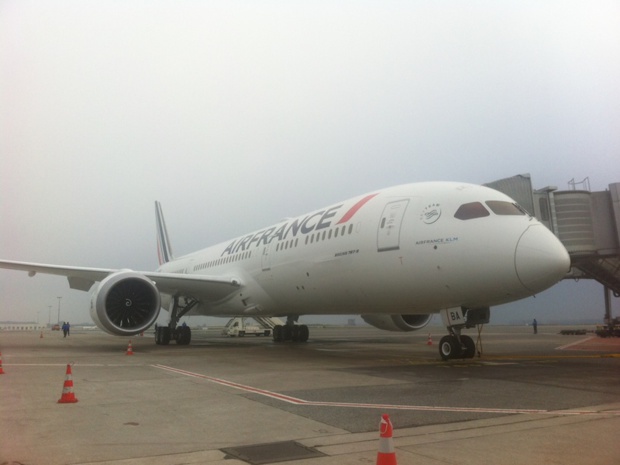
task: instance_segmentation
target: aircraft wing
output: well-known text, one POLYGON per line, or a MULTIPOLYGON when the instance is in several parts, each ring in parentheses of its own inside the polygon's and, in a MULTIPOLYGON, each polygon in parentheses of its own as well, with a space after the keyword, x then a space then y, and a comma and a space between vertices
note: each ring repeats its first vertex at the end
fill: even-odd
MULTIPOLYGON (((237 291, 241 284, 239 279, 228 277, 149 272, 136 272, 147 277, 153 281, 160 292, 166 294, 193 297, 206 302, 215 302, 223 299, 237 291)), ((0 260, 0 268, 25 271, 32 277, 38 273, 64 276, 68 278, 70 288, 85 291, 90 290, 94 283, 101 281, 111 274, 123 270, 111 269, 76 267, 0 260)))
POLYGON ((203 302, 216 302, 226 298, 237 291, 241 286, 240 280, 235 278, 218 276, 194 275, 175 274, 169 273, 145 272, 140 273, 152 280, 160 292, 171 295, 177 295, 195 298, 203 302))

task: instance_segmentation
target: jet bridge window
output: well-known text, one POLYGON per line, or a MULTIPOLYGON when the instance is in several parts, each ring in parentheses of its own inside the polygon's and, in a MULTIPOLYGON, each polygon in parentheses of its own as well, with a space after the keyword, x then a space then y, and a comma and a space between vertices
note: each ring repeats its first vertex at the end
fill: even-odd
POLYGON ((491 209, 494 214, 501 215, 524 216, 526 213, 517 204, 509 202, 503 201, 486 201, 487 206, 491 209))
POLYGON ((467 220, 489 216, 490 214, 488 210, 479 202, 473 202, 471 203, 464 204, 459 207, 454 216, 456 218, 462 220, 467 220))

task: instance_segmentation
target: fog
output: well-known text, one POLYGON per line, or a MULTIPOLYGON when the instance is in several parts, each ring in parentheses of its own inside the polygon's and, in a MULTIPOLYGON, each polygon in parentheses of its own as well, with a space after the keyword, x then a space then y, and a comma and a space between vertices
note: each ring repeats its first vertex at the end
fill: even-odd
MULTIPOLYGON (((588 177, 594 191, 620 180, 618 164, 620 149, 620 4, 610 1, 491 2, 487 1, 284 2, 210 1, 4 1, 0 5, 0 258, 56 264, 147 270, 157 267, 153 200, 161 200, 175 253, 181 255, 352 196, 388 186, 417 181, 448 180, 481 183, 529 172, 535 187, 554 185, 566 190, 568 181, 588 177)), ((0 320, 53 320, 61 296, 61 320, 88 321, 88 293, 69 290, 66 279, 1 270, 0 275, 0 320)), ((565 282, 537 297, 499 308, 492 316, 509 320, 602 317, 603 287, 593 282, 565 282)))

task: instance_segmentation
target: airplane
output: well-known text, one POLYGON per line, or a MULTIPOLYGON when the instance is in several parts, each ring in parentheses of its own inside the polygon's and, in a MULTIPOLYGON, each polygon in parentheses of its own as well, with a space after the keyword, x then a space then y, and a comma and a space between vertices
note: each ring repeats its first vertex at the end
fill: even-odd
POLYGON ((570 256, 556 236, 508 196, 490 188, 472 184, 448 182, 426 182, 402 185, 378 190, 331 205, 178 258, 174 258, 160 202, 155 202, 159 267, 155 272, 63 266, 0 260, 0 268, 27 271, 30 277, 40 273, 66 276, 71 288, 87 292, 97 283, 91 298, 90 313, 95 325, 112 335, 127 336, 139 334, 154 324, 162 308, 171 313, 168 325, 156 327, 155 343, 165 345, 174 340, 182 346, 191 343, 191 329, 178 322, 184 315, 286 317, 286 323, 273 328, 273 342, 306 342, 310 336, 308 327, 298 322, 301 315, 359 315, 370 325, 388 331, 414 331, 424 328, 435 313, 440 313, 448 332, 440 341, 439 352, 443 360, 474 357, 476 349, 472 338, 460 332, 464 329, 490 322, 490 307, 534 295, 552 286, 564 277, 570 269, 570 256))

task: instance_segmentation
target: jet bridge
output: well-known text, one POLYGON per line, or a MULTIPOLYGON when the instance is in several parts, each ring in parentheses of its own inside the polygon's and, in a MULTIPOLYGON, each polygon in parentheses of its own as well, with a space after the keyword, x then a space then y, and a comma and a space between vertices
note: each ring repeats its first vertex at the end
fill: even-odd
POLYGON ((512 197, 524 208, 550 229, 559 238, 570 254, 572 267, 571 272, 566 278, 583 279, 595 279, 605 286, 606 321, 611 321, 610 306, 610 292, 616 297, 620 297, 620 183, 611 183, 607 191, 591 192, 588 178, 578 182, 573 179, 568 182, 568 190, 560 191, 555 185, 533 190, 529 173, 485 184, 512 197))

